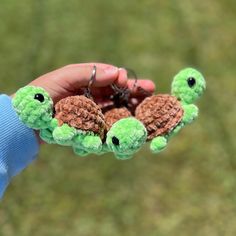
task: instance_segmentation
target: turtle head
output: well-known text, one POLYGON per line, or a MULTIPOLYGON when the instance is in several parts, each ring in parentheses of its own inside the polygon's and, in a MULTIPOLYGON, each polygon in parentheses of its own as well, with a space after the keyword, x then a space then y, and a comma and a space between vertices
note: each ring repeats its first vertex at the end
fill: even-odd
POLYGON ((197 98, 201 96, 204 91, 206 87, 205 79, 204 78, 202 74, 198 71, 192 68, 188 68, 181 70, 177 75, 176 74, 172 83, 172 94, 178 98, 178 99, 184 103, 190 104, 194 102, 197 98))
POLYGON ((49 124, 52 119, 53 107, 53 102, 49 95, 43 88, 39 87, 30 86, 26 86, 18 90, 15 95, 13 99, 13 106, 19 117, 24 124, 31 128, 36 129, 41 129, 48 128, 49 124))
POLYGON ((141 146, 145 143, 147 137, 147 133, 146 129, 142 123, 140 121, 133 117, 128 117, 130 118, 124 118, 120 120, 113 124, 111 128, 108 132, 107 134, 106 143, 109 149, 114 152, 117 158, 120 159, 127 159, 131 158, 133 154, 139 150, 141 146))

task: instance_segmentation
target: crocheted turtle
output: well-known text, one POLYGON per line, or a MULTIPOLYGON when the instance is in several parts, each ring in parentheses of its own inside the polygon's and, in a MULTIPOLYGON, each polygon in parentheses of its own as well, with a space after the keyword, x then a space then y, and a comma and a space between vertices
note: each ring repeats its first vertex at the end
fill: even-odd
POLYGON ((18 90, 13 100, 13 105, 21 120, 29 127, 40 131, 40 135, 43 140, 49 143, 57 143, 57 144, 73 146, 74 151, 79 155, 84 155, 91 152, 95 153, 101 151, 102 147, 102 140, 104 136, 105 126, 104 117, 101 110, 97 104, 96 104, 90 99, 84 96, 72 96, 64 98, 57 103, 53 110, 53 102, 48 93, 43 88, 31 86, 27 86, 18 90))
POLYGON ((103 150, 115 152, 114 153, 117 159, 125 160, 132 158, 133 154, 137 152, 146 141, 147 133, 146 129, 142 123, 138 120, 132 116, 131 112, 127 109, 130 91, 126 90, 118 90, 119 94, 113 99, 115 108, 108 109, 104 114, 106 125, 106 129, 108 132, 106 136, 106 141, 103 146, 103 150))
POLYGON ((135 113, 135 117, 143 123, 146 128, 148 133, 147 140, 151 140, 150 149, 155 153, 159 152, 164 149, 167 145, 168 140, 170 136, 177 133, 183 126, 192 122, 198 115, 198 108, 193 104, 197 98, 201 96, 206 86, 205 80, 202 74, 198 71, 194 69, 190 68, 185 69, 180 71, 174 78, 172 85, 171 95, 167 94, 161 94, 155 95, 148 97, 141 103, 137 107, 135 113))
POLYGON ((125 118, 131 117, 132 115, 130 111, 125 107, 120 107, 122 108, 113 108, 105 112, 104 115, 106 126, 107 131, 109 131, 113 124, 119 120, 125 118))
POLYGON ((71 96, 63 99, 58 102, 55 106, 55 114, 54 118, 57 119, 59 126, 54 129, 53 134, 54 139, 60 144, 64 144, 64 142, 70 141, 70 135, 73 135, 73 142, 74 150, 77 154, 81 155, 85 155, 86 152, 99 152, 102 147, 102 141, 104 137, 105 126, 105 122, 104 117, 101 110, 98 105, 88 98, 84 96, 71 96))
POLYGON ((146 141, 147 137, 147 131, 145 127, 140 121, 133 117, 127 117, 129 118, 124 118, 119 120, 114 123, 113 124, 109 130, 106 136, 106 141, 107 149, 114 152, 115 155, 117 159, 119 159, 123 160, 132 158, 133 154, 137 152, 146 141))

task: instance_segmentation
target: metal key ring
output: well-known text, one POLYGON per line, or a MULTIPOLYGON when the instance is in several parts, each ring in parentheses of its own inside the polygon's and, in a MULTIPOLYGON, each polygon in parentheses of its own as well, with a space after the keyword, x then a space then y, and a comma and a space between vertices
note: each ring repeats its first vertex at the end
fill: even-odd
POLYGON ((93 66, 92 74, 90 78, 88 83, 88 87, 86 88, 85 93, 84 95, 89 98, 92 98, 91 92, 91 88, 96 79, 96 75, 97 69, 96 65, 93 66))

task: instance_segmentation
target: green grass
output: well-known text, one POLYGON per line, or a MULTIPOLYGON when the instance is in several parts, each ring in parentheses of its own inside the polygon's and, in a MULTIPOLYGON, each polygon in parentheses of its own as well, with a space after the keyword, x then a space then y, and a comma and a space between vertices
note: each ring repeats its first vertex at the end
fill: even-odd
POLYGON ((118 236, 122 235, 127 236, 146 235, 150 236, 189 235, 209 236, 236 235, 236 153, 235 132, 236 122, 235 91, 236 59, 235 38, 236 6, 233 0, 178 1, 130 0, 96 0, 92 1, 72 0, 21 0, 2 0, 0 8, 0 92, 10 94, 40 75, 66 64, 90 61, 100 61, 132 68, 141 76, 153 79, 156 83, 158 92, 169 92, 172 77, 178 70, 189 65, 197 68, 205 75, 208 87, 206 93, 198 103, 200 110, 200 117, 194 124, 186 128, 176 137, 172 139, 167 150, 159 155, 151 155, 147 146, 130 161, 118 161, 110 155, 92 156, 86 159, 75 157, 70 149, 52 145, 43 145, 38 160, 12 181, 0 206, 0 235, 7 236, 43 235, 118 236))

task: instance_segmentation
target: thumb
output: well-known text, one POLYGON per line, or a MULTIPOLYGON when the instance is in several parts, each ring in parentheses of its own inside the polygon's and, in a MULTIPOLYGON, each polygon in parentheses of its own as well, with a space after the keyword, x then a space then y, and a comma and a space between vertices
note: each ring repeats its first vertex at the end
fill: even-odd
POLYGON ((119 73, 118 68, 112 65, 105 64, 99 63, 86 63, 80 64, 69 65, 56 70, 39 77, 39 78, 32 82, 32 83, 36 84, 41 83, 49 83, 53 84, 60 85, 64 88, 66 87, 70 90, 75 89, 86 86, 88 84, 93 72, 94 66, 96 66, 96 71, 95 80, 93 86, 100 87, 106 86, 113 83, 118 77, 119 73))

